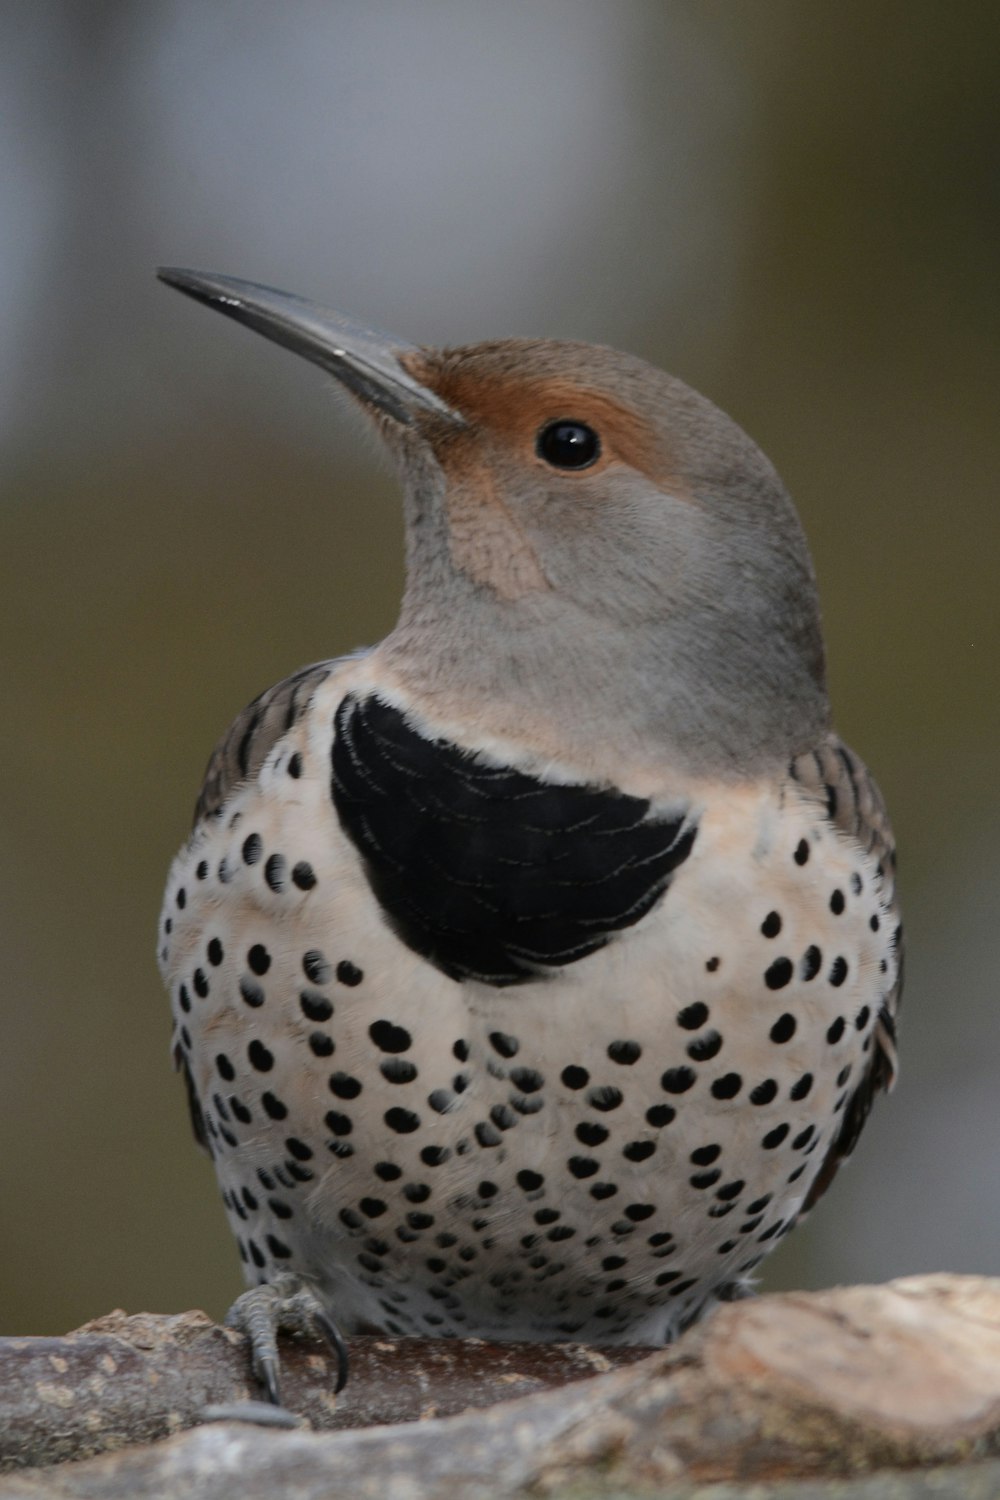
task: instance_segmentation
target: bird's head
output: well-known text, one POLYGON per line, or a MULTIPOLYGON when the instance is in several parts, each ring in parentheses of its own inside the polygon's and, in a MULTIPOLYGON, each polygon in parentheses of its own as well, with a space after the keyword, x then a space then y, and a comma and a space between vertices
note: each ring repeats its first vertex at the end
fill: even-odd
POLYGON ((372 332, 301 299, 228 277, 169 269, 162 279, 312 360, 334 374, 376 421, 399 462, 406 494, 407 582, 399 623, 377 652, 381 665, 432 722, 512 742, 598 777, 655 786, 661 764, 708 776, 746 775, 775 765, 817 742, 828 722, 822 642, 813 573, 798 517, 773 467, 743 431, 704 397, 640 359, 600 346, 561 341, 504 340, 447 350, 424 349, 372 332))

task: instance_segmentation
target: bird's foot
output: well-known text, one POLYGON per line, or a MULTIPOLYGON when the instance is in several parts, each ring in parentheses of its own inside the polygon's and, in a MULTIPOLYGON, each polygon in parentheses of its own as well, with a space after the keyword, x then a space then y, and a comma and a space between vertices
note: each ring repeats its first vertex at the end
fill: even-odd
POLYGON ((271 1281, 250 1289, 237 1298, 224 1319, 227 1326, 245 1334, 250 1341, 253 1371, 264 1388, 269 1402, 278 1407, 282 1406, 280 1391, 280 1361, 277 1345, 277 1333, 284 1332, 327 1340, 336 1355, 338 1369, 335 1395, 345 1387, 348 1374, 348 1351, 341 1333, 314 1293, 296 1274, 284 1272, 271 1281))

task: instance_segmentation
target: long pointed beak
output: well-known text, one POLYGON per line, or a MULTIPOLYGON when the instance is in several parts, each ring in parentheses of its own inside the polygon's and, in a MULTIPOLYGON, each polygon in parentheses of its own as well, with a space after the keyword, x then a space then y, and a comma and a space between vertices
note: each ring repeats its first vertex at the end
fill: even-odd
POLYGON ((424 384, 412 377, 399 361, 398 354, 417 351, 416 346, 389 337, 297 296, 225 275, 166 267, 156 270, 161 280, 326 369, 365 403, 404 425, 411 425, 424 413, 464 427, 464 419, 424 384))

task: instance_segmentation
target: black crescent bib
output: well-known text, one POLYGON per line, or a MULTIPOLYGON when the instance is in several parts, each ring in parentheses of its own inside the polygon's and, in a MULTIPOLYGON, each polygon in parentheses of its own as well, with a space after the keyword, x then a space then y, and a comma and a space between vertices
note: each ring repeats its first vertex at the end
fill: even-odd
POLYGON ((578 961, 604 946, 616 933, 640 920, 662 896, 673 872, 691 852, 698 828, 683 817, 651 819, 647 800, 588 785, 548 783, 511 768, 486 765, 471 750, 417 733, 399 710, 376 697, 351 694, 337 707, 332 755, 332 797, 342 828, 362 856, 367 877, 388 923, 402 941, 454 980, 477 979, 495 986, 509 986, 540 978, 546 970, 578 961))

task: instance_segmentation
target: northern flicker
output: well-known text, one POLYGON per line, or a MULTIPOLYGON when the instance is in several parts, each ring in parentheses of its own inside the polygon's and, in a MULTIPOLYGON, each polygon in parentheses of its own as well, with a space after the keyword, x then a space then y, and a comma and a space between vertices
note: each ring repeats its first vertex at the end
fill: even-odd
POLYGON ((399 623, 378 647, 307 667, 261 694, 236 720, 211 756, 191 837, 171 867, 159 932, 159 957, 173 1006, 175 1060, 186 1079, 197 1136, 212 1156, 249 1285, 234 1316, 253 1336, 257 1372, 278 1399, 274 1327, 305 1322, 352 1331, 643 1344, 669 1340, 718 1300, 741 1294, 758 1265, 825 1189, 858 1137, 876 1092, 893 1082, 901 964, 892 834, 879 791, 862 761, 831 731, 815 580, 799 520, 775 470, 753 442, 707 399, 635 357, 574 342, 507 340, 438 351, 383 337, 298 298, 225 276, 164 269, 163 280, 320 365, 350 391, 382 435, 402 474, 408 566, 399 623))

